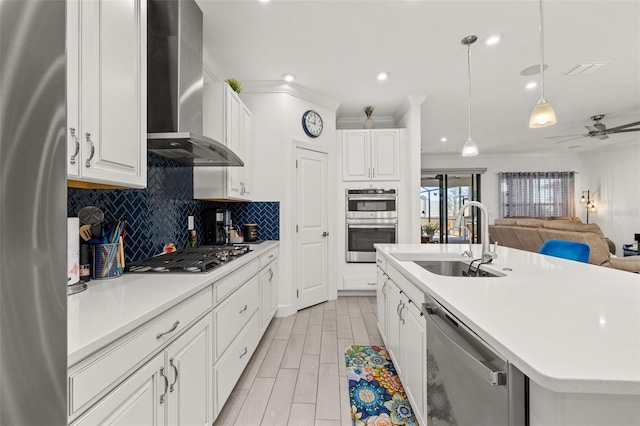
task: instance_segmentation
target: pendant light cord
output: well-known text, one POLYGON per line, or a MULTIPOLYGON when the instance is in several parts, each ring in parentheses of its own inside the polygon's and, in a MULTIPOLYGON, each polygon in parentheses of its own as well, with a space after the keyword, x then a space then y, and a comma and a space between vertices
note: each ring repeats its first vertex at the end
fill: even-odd
POLYGON ((544 100, 544 42, 543 21, 543 17, 542 0, 539 0, 540 24, 539 30, 540 32, 540 63, 541 85, 541 99, 544 100))
POLYGON ((470 66, 470 44, 467 44, 468 50, 468 133, 468 139, 471 139, 471 87, 470 66))

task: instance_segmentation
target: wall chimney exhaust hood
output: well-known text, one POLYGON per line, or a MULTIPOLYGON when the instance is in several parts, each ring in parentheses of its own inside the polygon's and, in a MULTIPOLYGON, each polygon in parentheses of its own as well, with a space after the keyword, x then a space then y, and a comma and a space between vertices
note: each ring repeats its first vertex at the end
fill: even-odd
POLYGON ((183 163, 190 166, 244 166, 243 161, 232 151, 222 143, 202 135, 203 123, 203 15, 194 0, 149 0, 147 4, 148 9, 147 52, 147 143, 148 151, 183 163))

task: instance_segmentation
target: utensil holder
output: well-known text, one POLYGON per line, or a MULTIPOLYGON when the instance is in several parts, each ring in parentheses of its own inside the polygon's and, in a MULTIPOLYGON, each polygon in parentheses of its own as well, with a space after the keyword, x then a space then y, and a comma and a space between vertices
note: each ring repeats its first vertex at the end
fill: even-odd
POLYGON ((118 263, 119 253, 119 243, 114 243, 112 244, 96 244, 92 246, 93 261, 92 264, 92 278, 97 279, 107 279, 116 278, 122 275, 122 267, 119 267, 118 263))

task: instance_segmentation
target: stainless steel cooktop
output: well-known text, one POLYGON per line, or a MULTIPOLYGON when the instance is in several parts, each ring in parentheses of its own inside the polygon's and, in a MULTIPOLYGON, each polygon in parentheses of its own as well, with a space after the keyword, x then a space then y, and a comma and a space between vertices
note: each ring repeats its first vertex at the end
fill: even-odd
POLYGON ((126 268, 126 272, 138 273, 149 272, 190 272, 195 273, 208 272, 233 260, 251 251, 247 245, 212 245, 189 248, 170 253, 160 255, 147 259, 130 263, 126 268))

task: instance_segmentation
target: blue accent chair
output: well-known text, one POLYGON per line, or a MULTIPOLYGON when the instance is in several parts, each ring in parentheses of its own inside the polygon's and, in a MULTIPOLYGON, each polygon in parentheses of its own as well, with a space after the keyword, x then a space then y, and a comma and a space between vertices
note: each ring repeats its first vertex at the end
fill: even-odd
POLYGON ((587 263, 590 252, 590 246, 584 243, 561 240, 547 240, 542 246, 539 251, 540 254, 544 254, 556 257, 563 258, 580 262, 587 263))

